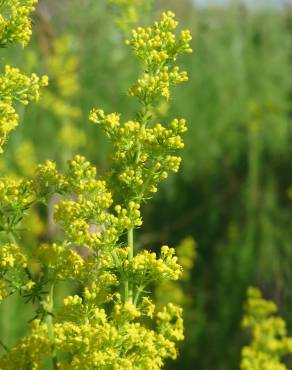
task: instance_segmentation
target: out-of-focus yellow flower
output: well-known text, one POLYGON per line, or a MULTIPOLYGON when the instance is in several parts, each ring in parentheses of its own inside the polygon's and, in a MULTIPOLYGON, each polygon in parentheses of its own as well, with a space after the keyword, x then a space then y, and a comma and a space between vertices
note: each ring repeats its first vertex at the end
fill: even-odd
POLYGON ((35 151, 33 144, 30 140, 25 140, 20 143, 16 150, 15 155, 15 159, 20 173, 25 176, 32 176, 34 173, 37 162, 35 151))
POLYGON ((145 16, 145 14, 151 7, 153 0, 109 0, 110 4, 112 4, 114 8, 115 14, 115 20, 116 24, 124 33, 128 33, 133 26, 138 23, 139 19, 141 19, 141 15, 145 16))
POLYGON ((245 315, 242 322, 243 327, 251 329, 252 339, 250 344, 242 349, 241 370, 287 370, 287 368, 281 361, 283 356, 292 353, 292 337, 288 337, 287 334, 286 324, 284 320, 278 316, 274 316, 277 310, 277 307, 275 303, 271 301, 263 299, 261 292, 257 289, 252 287, 247 290, 247 301, 245 305, 245 315))
POLYGON ((59 134, 60 140, 65 146, 66 148, 70 148, 73 151, 85 145, 86 141, 86 137, 84 132, 79 129, 72 124, 64 124, 61 129, 59 134))

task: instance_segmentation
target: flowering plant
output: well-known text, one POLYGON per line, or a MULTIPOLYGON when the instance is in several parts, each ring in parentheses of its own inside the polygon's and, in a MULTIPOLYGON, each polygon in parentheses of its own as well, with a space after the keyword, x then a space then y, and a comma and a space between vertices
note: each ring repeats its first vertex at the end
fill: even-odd
MULTIPOLYGON (((15 181, 3 176, 0 182, 0 229, 3 239, 0 250, 0 299, 17 292, 29 303, 34 303, 35 315, 31 321, 28 334, 10 349, 3 343, 6 352, 0 359, 0 370, 41 369, 48 357, 54 369, 162 369, 165 359, 177 357, 176 342, 183 339, 182 309, 171 303, 157 309, 151 300, 149 290, 153 284, 167 280, 178 280, 182 271, 173 248, 163 245, 159 254, 147 250, 139 251, 134 247, 134 229, 142 226, 141 205, 157 191, 158 185, 172 171, 178 171, 181 159, 175 152, 184 146, 181 135, 187 130, 185 119, 174 119, 167 125, 155 122, 154 108, 163 99, 170 99, 171 87, 188 80, 187 73, 179 70, 175 60, 181 53, 191 53, 190 44, 191 36, 189 31, 182 31, 178 37, 173 33, 177 26, 173 13, 167 12, 153 26, 134 30, 131 39, 126 42, 143 65, 143 74, 129 90, 129 95, 137 98, 140 108, 134 118, 123 123, 119 113, 106 114, 102 109, 92 109, 89 118, 95 125, 100 126, 112 144, 113 150, 111 170, 104 175, 97 175, 96 170, 83 156, 77 155, 70 161, 64 174, 59 172, 54 163, 50 161, 38 166, 33 177, 15 181), (21 244, 22 222, 32 206, 40 201, 46 205, 53 194, 59 194, 59 202, 55 205, 54 219, 61 229, 55 242, 41 244, 26 251, 21 244), (71 281, 76 288, 75 294, 63 297, 63 304, 55 304, 55 288, 64 281, 71 281)), ((17 117, 13 105, 15 99, 24 103, 38 98, 40 86, 46 84, 47 78, 39 80, 34 74, 30 80, 8 67, 2 78, 6 81, 0 91, 1 103, 6 104, 6 110, 0 111, 3 144, 11 130, 15 128, 17 117)), ((34 1, 10 1, 12 14, 22 6, 31 10, 34 1)), ((8 40, 27 40, 22 34, 17 33, 8 40)), ((23 23, 26 30, 30 21, 26 19, 23 23)))

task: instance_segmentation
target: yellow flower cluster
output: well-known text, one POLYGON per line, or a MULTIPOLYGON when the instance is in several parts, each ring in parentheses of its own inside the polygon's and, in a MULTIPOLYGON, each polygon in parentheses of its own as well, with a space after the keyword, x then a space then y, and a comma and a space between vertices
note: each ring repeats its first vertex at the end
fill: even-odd
MULTIPOLYGON (((35 208, 28 209, 36 199, 36 195, 31 186, 32 182, 25 180, 21 180, 19 176, 14 173, 14 171, 10 171, 5 167, 1 170, 9 175, 0 179, 0 187, 2 192, 0 196, 1 203, 1 209, 5 210, 5 214, 0 215, 0 231, 9 231, 15 233, 18 227, 17 224, 21 221, 21 230, 29 230, 29 232, 22 236, 22 240, 25 239, 24 245, 29 240, 31 241, 42 233, 44 228, 44 224, 35 208), (24 213, 26 217, 23 219, 24 213)), ((36 162, 34 150, 32 143, 28 140, 26 140, 19 144, 15 149, 14 157, 19 173, 25 176, 32 176, 35 170, 36 162)), ((4 159, 3 164, 5 165, 4 159)))
MULTIPOLYGON (((174 67, 170 72, 168 66, 164 66, 161 71, 156 74, 155 76, 151 76, 149 73, 145 73, 142 78, 138 79, 138 84, 133 86, 129 91, 129 96, 137 96, 140 101, 145 101, 148 103, 152 102, 156 100, 161 96, 165 97, 166 99, 170 99, 170 87, 188 81, 188 77, 185 71, 180 72, 178 66, 174 67)), ((165 54, 164 57, 168 57, 165 54)))
POLYGON ((2 245, 0 251, 0 260, 1 272, 6 269, 16 267, 18 266, 23 268, 27 267, 27 259, 25 255, 21 252, 19 247, 17 245, 13 244, 5 244, 7 245, 2 245))
POLYGON ((130 369, 161 369, 167 357, 176 358, 176 353, 174 342, 183 339, 182 314, 181 309, 171 304, 162 311, 155 314, 153 305, 149 299, 143 299, 143 305, 148 308, 144 313, 133 304, 128 302, 123 305, 119 303, 114 304, 112 316, 108 316, 104 309, 94 308, 80 298, 76 295, 65 299, 65 307, 70 309, 71 314, 66 315, 66 321, 54 325, 55 344, 59 353, 72 353, 70 360, 63 358, 58 364, 60 369, 74 369, 78 370, 85 369, 125 369, 126 365, 130 369), (156 317, 156 326, 150 329, 138 321, 143 315, 156 317))
POLYGON ((17 101, 23 103, 21 104, 27 105, 30 101, 34 101, 39 99, 39 91, 41 86, 47 86, 48 82, 48 77, 44 75, 41 79, 34 73, 29 77, 22 74, 19 69, 6 65, 4 75, 0 76, 1 89, 0 93, 0 97, 2 101, 12 104, 13 101, 17 101))
POLYGON ((28 42, 31 36, 31 24, 30 13, 34 11, 34 7, 38 0, 7 0, 0 2, 0 48, 6 46, 11 43, 17 42, 25 46, 28 42))
POLYGON ((141 305, 140 309, 142 313, 146 316, 151 318, 152 319, 155 312, 155 306, 152 301, 151 301, 149 297, 145 296, 142 298, 141 305))
POLYGON ((27 283, 27 278, 24 273, 25 269, 27 268, 28 262, 27 257, 18 245, 11 243, 0 245, 0 301, 8 296, 18 290, 20 294, 27 283))
POLYGON ((38 166, 35 177, 33 181, 33 187, 38 197, 46 197, 55 192, 62 194, 69 194, 68 199, 61 200, 55 207, 55 220, 60 223, 66 235, 73 244, 77 246, 86 246, 94 249, 114 245, 121 235, 127 228, 141 225, 140 210, 140 205, 132 201, 128 203, 126 207, 116 205, 113 213, 108 211, 113 203, 111 194, 107 189, 106 182, 103 180, 96 179, 96 170, 84 157, 77 155, 69 164, 67 173, 63 176, 57 171, 55 163, 48 161, 43 165, 38 166), (71 194, 75 194, 77 199, 73 200, 71 194))
MULTIPOLYGON (((44 76, 40 79, 35 73, 28 77, 21 73, 19 69, 6 65, 4 74, 0 75, 0 153, 4 152, 2 146, 6 143, 9 133, 17 127, 18 123, 18 115, 15 109, 15 103, 19 102, 26 105, 31 101, 38 101, 40 88, 48 84, 48 77, 44 76)), ((5 46, 10 43, 19 42, 24 46, 29 41, 31 34, 31 21, 29 17, 30 13, 34 10, 34 5, 38 0, 9 0, 0 2, 0 48, 5 46)))
MULTIPOLYGON (((116 275, 112 272, 110 272, 109 266, 105 266, 102 256, 99 260, 97 268, 92 275, 91 278, 95 277, 95 282, 92 283, 84 289, 84 298, 87 303, 91 305, 94 303, 94 305, 102 304, 108 302, 112 301, 114 297, 118 294, 113 289, 120 284, 118 280, 116 275)), ((106 260, 106 256, 104 253, 105 258, 106 260)))
POLYGON ((35 194, 32 185, 32 181, 26 180, 15 180, 8 178, 0 178, 0 203, 1 207, 0 220, 0 232, 12 233, 16 231, 17 226, 22 219, 26 210, 30 207, 35 198, 35 194))
POLYGON ((96 179, 96 168, 91 165, 83 156, 76 155, 73 160, 68 162, 69 170, 67 174, 68 182, 69 184, 78 195, 83 192, 89 194, 89 195, 95 192, 104 197, 103 199, 107 204, 105 208, 109 207, 111 203, 110 195, 106 191, 106 187, 105 182, 100 181, 96 179))
POLYGON ((118 324, 123 323, 128 321, 132 321, 141 316, 141 312, 140 311, 134 304, 129 302, 125 302, 123 305, 119 304, 114 305, 113 316, 114 321, 118 324))
POLYGON ((84 289, 82 296, 74 295, 65 297, 63 301, 64 306, 58 311, 58 317, 59 323, 63 321, 69 321, 77 323, 80 322, 93 322, 104 323, 106 317, 104 311, 100 306, 106 303, 116 301, 117 297, 120 299, 119 293, 112 294, 113 289, 119 284, 115 275, 109 272, 100 272, 100 270, 95 270, 91 275, 89 271, 84 269, 84 275, 87 279, 81 279, 79 283, 87 284, 84 289), (92 283, 88 283, 88 279, 96 279, 96 281, 92 283))
POLYGON ((4 151, 2 148, 5 143, 10 132, 16 128, 18 124, 18 115, 15 110, 14 105, 17 102, 27 105, 31 101, 39 100, 40 88, 48 84, 48 79, 46 75, 40 78, 35 74, 32 74, 30 78, 22 74, 19 69, 6 65, 4 74, 0 76, 0 152, 4 151))
POLYGON ((78 253, 64 245, 57 245, 55 242, 51 245, 47 244, 43 244, 37 247, 34 252, 33 257, 43 265, 43 269, 48 269, 48 278, 53 281, 56 280, 76 279, 76 278, 81 280, 81 276, 83 271, 84 261, 78 253))
POLYGON ((116 133, 116 129, 120 126, 120 114, 116 113, 107 114, 106 116, 105 112, 101 109, 94 109, 90 112, 89 116, 89 120, 97 124, 98 124, 102 125, 108 137, 110 137, 116 133))
POLYGON ((33 186, 40 197, 42 196, 45 198, 51 194, 57 192, 63 192, 67 184, 64 176, 59 173, 56 167, 56 163, 48 160, 42 165, 38 165, 35 171, 34 178, 34 182, 33 186))
POLYGON ((175 252, 174 248, 170 248, 166 246, 161 247, 161 254, 160 258, 157 258, 156 253, 147 251, 146 250, 138 254, 130 261, 125 261, 128 269, 134 276, 133 280, 139 281, 143 285, 149 282, 155 281, 168 280, 176 280, 180 277, 181 273, 181 266, 177 262, 177 257, 173 255, 175 252))
POLYGON ((285 355, 292 353, 292 338, 287 336, 286 322, 281 318, 273 315, 277 310, 277 307, 274 302, 263 299, 260 291, 255 288, 249 288, 247 294, 247 301, 245 307, 245 315, 242 323, 244 327, 251 329, 252 339, 250 345, 244 347, 242 351, 241 370, 287 370, 287 367, 281 362, 281 358, 285 355))
POLYGON ((158 183, 162 180, 167 178, 169 171, 177 172, 180 166, 181 158, 172 154, 177 150, 185 147, 181 135, 187 131, 186 123, 184 119, 174 119, 167 128, 158 122, 153 128, 148 128, 137 121, 129 121, 122 125, 120 123, 120 116, 115 113, 106 115, 102 110, 97 109, 90 112, 90 120, 95 123, 100 125, 111 140, 115 150, 113 160, 119 171, 117 176, 124 194, 128 194, 130 199, 135 199, 138 201, 152 193, 156 193, 158 183))
POLYGON ((189 293, 185 291, 183 283, 189 281, 191 277, 191 271, 194 265, 195 260, 196 256, 196 244, 195 240, 191 237, 187 237, 182 240, 176 248, 176 254, 178 258, 178 262, 182 268, 182 273, 179 281, 158 281, 155 291, 155 300, 156 304, 160 306, 165 304, 170 301, 179 304, 184 305, 192 301, 192 298, 189 293))
POLYGON ((170 303, 164 307, 163 307, 162 311, 157 313, 157 319, 159 330, 166 338, 177 341, 184 339, 183 330, 182 308, 179 307, 171 303, 170 303))
POLYGON ((173 32, 177 27, 178 23, 174 19, 175 16, 173 12, 162 13, 162 18, 159 22, 155 22, 153 27, 142 28, 140 27, 132 32, 132 39, 125 42, 130 45, 136 55, 144 63, 146 72, 130 90, 129 93, 132 96, 137 96, 140 102, 146 104, 151 104, 162 96, 168 99, 170 96, 170 87, 188 80, 187 71, 180 72, 178 66, 171 66, 179 54, 192 52, 190 46, 191 36, 190 31, 186 30, 182 31, 177 39, 173 32))
MULTIPOLYGON (((109 212, 112 202, 112 198, 111 194, 107 189, 105 181, 96 179, 96 169, 87 162, 84 157, 76 156, 73 160, 69 162, 69 169, 63 183, 63 188, 60 192, 69 191, 77 195, 77 200, 68 199, 60 201, 55 207, 55 220, 60 223, 70 241, 78 246, 84 246, 95 249, 103 247, 106 248, 113 246, 127 227, 141 226, 139 205, 131 201, 126 209, 119 206, 115 207, 116 214, 109 212)), ((52 174, 55 179, 51 181, 57 183, 61 177, 57 174, 53 167, 52 174)), ((61 189, 61 184, 56 187, 61 189)))
POLYGON ((113 176, 118 184, 113 193, 114 197, 134 200, 139 203, 143 200, 148 198, 157 191, 158 183, 167 178, 169 171, 178 171, 181 158, 173 154, 179 149, 183 149, 184 145, 181 135, 187 131, 185 119, 174 119, 169 125, 165 126, 160 123, 152 123, 152 113, 153 105, 157 103, 161 97, 170 97, 170 87, 187 80, 187 72, 179 72, 179 66, 173 65, 180 53, 191 52, 189 43, 191 39, 190 31, 182 31, 178 39, 173 32, 177 25, 172 12, 163 13, 161 22, 155 22, 153 27, 144 28, 140 27, 134 31, 132 39, 126 43, 132 47, 135 54, 142 62, 146 72, 130 90, 130 95, 137 95, 142 108, 135 120, 131 120, 124 123, 120 123, 120 114, 116 113, 107 114, 101 109, 93 109, 88 117, 92 122, 101 126, 105 133, 110 139, 114 148, 113 161, 116 167, 113 176))
POLYGON ((3 150, 2 147, 5 143, 7 139, 8 134, 16 128, 18 124, 18 116, 13 106, 3 101, 0 101, 0 154, 3 150))
MULTIPOLYGON (((121 370, 128 364, 133 370, 139 367, 146 368, 161 369, 166 358, 176 356, 175 341, 183 339, 181 311, 171 305, 166 309, 155 314, 155 307, 148 296, 143 296, 139 302, 139 295, 144 292, 139 285, 139 275, 143 276, 143 285, 157 279, 177 279, 181 273, 181 269, 174 254, 174 249, 166 246, 162 247, 160 259, 146 251, 134 257, 130 264, 126 263, 128 251, 119 247, 116 240, 102 249, 96 247, 96 252, 82 258, 76 251, 72 250, 72 240, 70 237, 63 245, 44 244, 36 248, 32 257, 38 260, 47 272, 46 279, 53 280, 73 279, 86 285, 82 297, 77 295, 64 298, 64 307, 56 316, 57 322, 54 326, 54 343, 58 353, 67 352, 73 354, 71 360, 59 360, 59 369, 90 369, 94 367, 107 369, 109 365, 121 370), (137 285, 135 302, 123 301, 116 289, 127 275, 135 275, 131 281, 137 285), (157 331, 148 328, 137 321, 144 316, 157 319, 157 331), (110 301, 115 302, 112 312, 108 317, 100 305, 110 301), (122 264, 124 277, 114 275, 111 271, 121 272, 122 264)), ((86 225, 90 227, 90 222, 99 219, 100 231, 95 231, 103 241, 107 229, 111 228, 111 221, 115 226, 117 231, 116 235, 117 241, 126 228, 133 225, 131 218, 136 222, 140 217, 139 204, 132 201, 124 208, 118 204, 114 208, 115 215, 110 212, 111 202, 108 198, 105 183, 95 179, 96 171, 83 157, 77 156, 69 164, 68 171, 65 176, 61 176, 52 162, 38 168, 36 178, 40 181, 48 181, 48 187, 52 186, 63 194, 75 194, 76 200, 63 200, 57 205, 56 216, 64 228, 69 227, 74 220, 79 220, 86 216, 86 225), (69 215, 73 216, 65 227, 69 215)), ((29 281, 27 290, 35 288, 34 281, 29 281)), ((36 370, 42 361, 32 360, 36 370)), ((25 339, 28 347, 33 341, 30 336, 25 339)), ((83 234, 80 240, 84 246, 86 239, 83 234)), ((18 343, 11 353, 19 349, 18 343)), ((109 235, 114 235, 112 229, 109 235)), ((41 349, 46 353, 47 348, 41 349)))
MULTIPOLYGON (((61 356, 57 363, 58 369, 65 370, 90 370, 94 368, 102 370, 112 369, 121 370, 127 368, 132 370, 141 369, 160 370, 164 364, 166 358, 176 358, 177 353, 175 347, 174 341, 183 339, 183 332, 181 314, 181 310, 173 305, 169 305, 162 311, 156 313, 157 326, 155 330, 145 327, 138 322, 134 322, 138 315, 137 310, 133 305, 127 304, 122 310, 132 317, 115 314, 111 317, 107 316, 105 310, 97 308, 89 310, 90 315, 83 315, 89 307, 85 308, 81 298, 76 295, 65 300, 65 307, 71 306, 73 312, 75 311, 76 322, 68 320, 64 322, 54 324, 53 330, 54 336, 54 345, 60 355, 70 353, 71 356, 61 356)), ((28 367, 34 370, 42 370, 42 357, 51 355, 51 343, 48 337, 48 329, 46 325, 38 320, 34 320, 31 326, 31 333, 16 344, 10 352, 0 358, 0 369, 5 370, 14 370, 28 367)), ((121 307, 114 306, 113 312, 121 312, 121 307)))

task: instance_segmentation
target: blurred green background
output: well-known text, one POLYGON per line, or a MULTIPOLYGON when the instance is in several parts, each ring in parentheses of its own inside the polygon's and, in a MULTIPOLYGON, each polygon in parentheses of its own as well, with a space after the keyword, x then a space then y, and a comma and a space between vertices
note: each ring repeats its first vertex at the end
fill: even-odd
MULTIPOLYGON (((153 200, 144 207, 145 224, 138 237, 139 245, 153 250, 162 244, 177 245, 188 235, 196 241, 196 253, 194 267, 178 288, 183 292, 185 309, 186 341, 181 345, 179 360, 168 364, 167 369, 228 370, 239 368, 241 347, 250 339, 241 330, 240 324, 246 288, 251 285, 259 286, 266 297, 272 298, 278 305, 291 333, 292 329, 292 212, 292 1, 282 1, 273 6, 271 1, 254 1, 252 8, 240 1, 202 6, 186 0, 159 0, 143 11, 140 23, 147 24, 163 10, 174 10, 182 28, 190 28, 194 36, 193 45, 194 53, 180 62, 189 72, 191 82, 178 88, 169 104, 160 106, 158 114, 162 117, 186 117, 189 125, 181 170, 179 174, 168 179, 153 200)), ((40 102, 21 112, 21 125, 13 134, 0 164, 1 173, 29 175, 34 164, 49 159, 56 160, 61 168, 74 153, 78 152, 89 158, 102 171, 107 170, 109 146, 101 132, 88 122, 87 116, 92 107, 101 107, 107 112, 120 111, 125 119, 130 117, 137 107, 134 100, 127 97, 126 91, 139 74, 139 66, 123 42, 128 30, 117 27, 117 10, 107 0, 42 0, 34 17, 34 37, 28 48, 23 51, 18 47, 1 52, 0 63, 6 62, 20 67, 27 73, 32 71, 49 74, 50 86, 40 102)), ((0 307, 0 334, 11 346, 22 334, 32 314, 17 297, 12 297, 0 307)), ((28 247, 33 243, 52 239, 55 229, 43 209, 38 209, 30 216, 31 232, 23 238, 28 247)))

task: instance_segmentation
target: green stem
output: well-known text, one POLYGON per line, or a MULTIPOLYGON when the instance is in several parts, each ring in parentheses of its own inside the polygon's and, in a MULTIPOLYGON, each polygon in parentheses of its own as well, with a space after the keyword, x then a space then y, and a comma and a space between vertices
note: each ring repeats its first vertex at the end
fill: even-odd
POLYGON ((143 291, 145 287, 146 286, 141 286, 137 289, 136 293, 133 303, 135 306, 137 305, 139 297, 140 297, 140 295, 143 291))
POLYGON ((128 246, 130 250, 129 251, 129 260, 131 261, 133 259, 134 251, 133 234, 133 229, 129 229, 128 232, 128 246))
MULTIPOLYGON (((150 106, 149 104, 145 104, 142 109, 141 113, 139 114, 138 115, 138 120, 141 124, 141 129, 146 127, 147 124, 149 120, 149 116, 150 106)), ((125 302, 129 301, 127 302, 133 303, 133 284, 131 284, 127 279, 124 284, 125 292, 125 302)), ((129 253, 128 260, 130 261, 133 259, 134 253, 133 228, 132 228, 128 230, 128 243, 129 253)), ((137 154, 136 159, 136 164, 140 163, 139 162, 141 151, 141 144, 142 143, 138 142, 137 154)), ((136 305, 137 301, 135 298, 135 303, 136 305)), ((144 197, 142 193, 141 198, 144 197)))
MULTIPOLYGON (((138 122, 139 121, 141 125, 141 129, 145 128, 150 118, 149 113, 151 108, 151 104, 144 104, 144 105, 140 113, 141 114, 137 114, 138 118, 138 122)), ((124 283, 125 302, 129 301, 127 302, 133 303, 133 284, 126 280, 124 283)), ((128 243, 129 253, 128 260, 130 261, 133 259, 134 253, 133 228, 132 228, 128 230, 128 243)), ((138 165, 140 157, 141 151, 141 144, 142 143, 138 142, 137 154, 136 159, 136 164, 138 165)), ((138 303, 137 302, 137 295, 136 295, 134 304, 138 303)), ((143 196, 143 194, 142 193, 141 196, 141 200, 143 196)))
POLYGON ((9 348, 1 341, 3 340, 0 340, 0 346, 7 352, 9 352, 9 348))
MULTIPOLYGON (((128 258, 130 262, 133 258, 134 252, 133 233, 133 229, 129 229, 128 232, 128 242, 129 254, 128 258)), ((131 303, 133 302, 133 288, 129 283, 129 281, 126 281, 125 286, 125 295, 127 300, 131 303)))
POLYGON ((52 360, 52 365, 54 370, 58 369, 57 363, 56 348, 54 343, 55 341, 53 329, 53 317, 52 315, 54 303, 54 284, 53 282, 50 288, 49 293, 47 297, 47 301, 45 302, 46 306, 45 307, 48 313, 47 314, 45 318, 45 321, 47 325, 48 329, 48 336, 51 342, 52 360))

